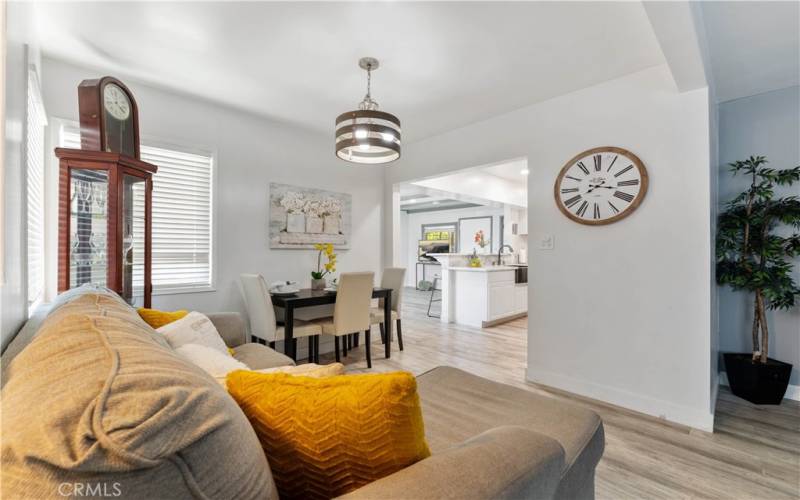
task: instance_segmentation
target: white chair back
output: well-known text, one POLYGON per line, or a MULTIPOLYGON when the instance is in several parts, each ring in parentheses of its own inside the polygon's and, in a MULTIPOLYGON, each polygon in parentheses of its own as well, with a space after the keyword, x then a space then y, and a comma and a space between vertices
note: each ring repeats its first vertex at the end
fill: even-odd
POLYGON ((266 283, 263 277, 258 274, 240 274, 242 289, 249 318, 251 335, 255 336, 268 342, 276 341, 276 336, 277 324, 274 310, 266 283))
MULTIPOLYGON (((397 313, 399 319, 402 302, 404 280, 406 270, 405 268, 386 268, 383 272, 381 282, 381 288, 388 288, 392 290, 392 300, 391 309, 397 313)), ((380 300, 381 308, 383 305, 383 300, 380 300)))
POLYGON ((333 321, 336 335, 343 335, 365 331, 370 328, 370 310, 374 279, 374 272, 356 272, 354 273, 342 273, 339 278, 333 321))

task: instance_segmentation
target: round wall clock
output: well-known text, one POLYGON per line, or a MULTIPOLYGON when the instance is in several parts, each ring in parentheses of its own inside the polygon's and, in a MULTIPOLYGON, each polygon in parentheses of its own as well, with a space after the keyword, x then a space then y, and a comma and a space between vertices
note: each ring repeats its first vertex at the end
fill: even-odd
POLYGON ((613 223, 631 214, 639 205, 645 196, 648 185, 648 175, 643 163, 636 155, 622 148, 612 147, 599 147, 582 152, 568 161, 561 170, 554 185, 554 195, 556 203, 561 212, 569 218, 579 223, 589 225, 601 225, 613 223))

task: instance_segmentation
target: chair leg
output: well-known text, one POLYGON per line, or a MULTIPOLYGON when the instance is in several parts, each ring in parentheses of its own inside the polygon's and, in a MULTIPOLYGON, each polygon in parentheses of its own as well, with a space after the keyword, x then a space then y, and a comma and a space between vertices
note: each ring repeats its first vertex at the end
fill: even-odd
POLYGON ((354 339, 353 343, 354 347, 358 347, 360 343, 360 332, 358 332, 354 334, 354 339))
POLYGON ((370 330, 366 330, 365 333, 365 349, 366 353, 367 367, 370 368, 372 367, 371 356, 370 330))
POLYGON ((319 347, 320 335, 316 335, 313 337, 314 347, 314 363, 319 364, 320 359, 319 358, 319 347))
POLYGON ((379 327, 380 331, 382 345, 386 343, 385 332, 384 324, 383 323, 379 323, 379 327))
POLYGON ((401 320, 397 319, 396 323, 397 337, 400 351, 403 351, 403 342, 402 337, 401 320))
POLYGON ((348 353, 347 336, 343 336, 342 339, 342 345, 343 357, 347 357, 348 353))
POLYGON ((336 362, 340 362, 340 354, 339 337, 335 335, 335 360, 336 362))
POLYGON ((316 336, 309 336, 308 338, 307 336, 308 348, 308 363, 313 363, 314 361, 314 337, 316 336))

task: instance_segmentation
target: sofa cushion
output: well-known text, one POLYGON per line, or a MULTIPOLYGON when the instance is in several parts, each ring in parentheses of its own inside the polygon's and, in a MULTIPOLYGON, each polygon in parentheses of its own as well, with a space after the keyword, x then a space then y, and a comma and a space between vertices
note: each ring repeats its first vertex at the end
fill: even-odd
POLYGON ((246 343, 236 347, 234 351, 234 357, 239 361, 247 365, 250 369, 255 370, 279 367, 291 365, 295 365, 295 362, 290 358, 264 345, 255 343, 246 343))
POLYGON ((593 476, 595 467, 602 455, 604 447, 604 434, 601 418, 594 412, 566 402, 507 385, 497 383, 452 367, 439 367, 418 376, 418 384, 426 430, 426 437, 433 453, 443 451, 491 428, 503 425, 513 425, 525 427, 558 441, 565 450, 565 463, 558 497, 571 498, 569 489, 574 485, 578 488, 593 476))
POLYGON ((277 498, 267 461, 252 428, 236 404, 212 378, 157 341, 158 334, 147 326, 132 308, 105 294, 85 293, 60 306, 46 318, 34 340, 13 360, 6 373, 9 378, 2 392, 2 469, 3 495, 12 498, 57 498, 60 484, 101 485, 128 498, 277 498))

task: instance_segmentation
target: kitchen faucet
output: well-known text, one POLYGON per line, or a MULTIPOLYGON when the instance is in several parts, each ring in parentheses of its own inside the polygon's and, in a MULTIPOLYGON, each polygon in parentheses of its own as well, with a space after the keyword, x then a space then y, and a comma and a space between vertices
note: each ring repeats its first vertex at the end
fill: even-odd
POLYGON ((503 249, 508 248, 513 254, 514 250, 510 245, 506 244, 504 244, 499 248, 498 253, 497 264, 498 266, 502 265, 502 253, 503 249))

